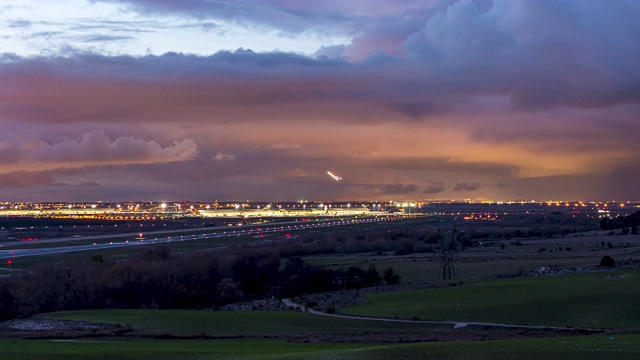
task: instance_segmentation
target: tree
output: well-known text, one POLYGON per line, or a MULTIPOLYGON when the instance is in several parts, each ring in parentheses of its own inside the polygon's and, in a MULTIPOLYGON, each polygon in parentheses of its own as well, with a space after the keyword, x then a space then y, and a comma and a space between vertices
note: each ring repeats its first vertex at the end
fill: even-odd
POLYGON ((442 270, 442 279, 452 279, 456 277, 455 272, 455 263, 458 258, 461 246, 458 240, 460 235, 454 226, 453 230, 448 232, 444 235, 439 234, 439 245, 436 250, 435 255, 439 263, 442 270))
POLYGON ((615 267, 615 260, 608 255, 606 255, 601 259, 600 266, 609 267, 615 267))
POLYGON ((375 265, 371 264, 365 274, 365 276, 364 280, 365 286, 372 286, 377 285, 380 281, 381 279, 375 265))
POLYGON ((392 267, 388 267, 384 272, 384 280, 388 285, 392 285, 397 284, 400 282, 401 278, 399 275, 395 274, 394 270, 392 267))
POLYGON ((266 296, 269 290, 267 286, 279 283, 279 272, 280 262, 278 257, 270 254, 255 254, 238 260, 231 268, 233 276, 233 280, 239 283, 244 294, 248 296, 266 296))

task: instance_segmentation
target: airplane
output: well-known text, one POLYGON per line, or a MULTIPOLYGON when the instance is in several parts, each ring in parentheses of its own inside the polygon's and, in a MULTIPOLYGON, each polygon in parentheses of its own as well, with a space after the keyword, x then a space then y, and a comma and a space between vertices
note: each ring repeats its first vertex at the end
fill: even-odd
POLYGON ((342 179, 341 177, 337 175, 330 171, 327 171, 327 174, 333 178, 333 179, 337 181, 341 181, 342 179))

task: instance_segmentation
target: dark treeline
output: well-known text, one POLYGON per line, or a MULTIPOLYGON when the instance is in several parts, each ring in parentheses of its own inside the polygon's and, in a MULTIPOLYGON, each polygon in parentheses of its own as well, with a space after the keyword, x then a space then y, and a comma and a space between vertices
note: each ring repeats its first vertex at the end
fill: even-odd
POLYGON ((606 230, 613 230, 622 229, 621 234, 625 235, 630 233, 634 235, 638 235, 638 226, 640 226, 640 211, 636 212, 623 217, 610 218, 606 217, 602 218, 600 224, 601 229, 606 230))
POLYGON ((309 264, 297 257, 281 258, 278 251, 250 248, 233 252, 216 252, 181 254, 172 254, 169 248, 164 246, 148 250, 127 260, 114 263, 105 262, 100 254, 74 264, 41 264, 31 271, 0 281, 0 320, 27 316, 37 313, 67 310, 115 308, 192 309, 213 308, 234 302, 271 297, 288 297, 308 293, 357 288, 376 285, 386 279, 386 283, 397 283, 400 279, 389 267, 382 276, 374 266, 364 269, 355 266, 342 270, 329 270, 309 264))

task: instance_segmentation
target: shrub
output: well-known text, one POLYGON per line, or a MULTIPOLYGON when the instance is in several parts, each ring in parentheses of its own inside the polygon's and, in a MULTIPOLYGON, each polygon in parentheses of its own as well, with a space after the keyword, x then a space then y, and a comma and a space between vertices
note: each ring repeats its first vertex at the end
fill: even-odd
POLYGON ((609 267, 615 267, 615 260, 608 255, 606 255, 601 259, 600 266, 609 267))
POLYGON ((399 275, 395 274, 394 270, 392 267, 388 267, 384 272, 384 281, 389 285, 397 284, 399 283, 401 279, 399 275))

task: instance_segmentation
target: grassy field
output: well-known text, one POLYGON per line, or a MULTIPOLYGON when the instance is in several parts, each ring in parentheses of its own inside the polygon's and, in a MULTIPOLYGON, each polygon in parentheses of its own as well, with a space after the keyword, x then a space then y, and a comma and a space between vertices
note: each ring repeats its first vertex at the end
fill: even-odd
POLYGON ((62 312, 36 315, 36 318, 49 318, 90 321, 106 323, 123 324, 130 324, 135 330, 133 335, 160 335, 167 334, 186 337, 204 335, 218 337, 243 336, 284 336, 292 334, 345 333, 357 333, 367 331, 391 331, 421 332, 434 327, 430 325, 403 323, 386 323, 358 320, 324 317, 298 312, 275 311, 207 311, 167 310, 102 310, 100 311, 84 311, 62 312))
MULTIPOLYGON (((604 255, 609 255, 618 260, 638 259, 640 255, 640 237, 613 237, 596 234, 587 236, 547 239, 520 239, 521 246, 515 246, 505 240, 505 250, 500 249, 499 240, 488 246, 480 246, 469 248, 461 252, 455 267, 457 279, 465 281, 483 279, 491 277, 510 276, 528 273, 543 266, 556 265, 568 267, 584 267, 597 266, 604 255), (613 248, 600 246, 604 242, 612 242, 613 248)), ((332 269, 345 269, 351 266, 367 267, 374 264, 380 272, 391 266, 402 278, 403 283, 428 282, 438 281, 441 277, 441 270, 433 253, 417 253, 405 255, 396 255, 392 252, 387 252, 380 255, 370 252, 350 254, 326 254, 302 257, 307 262, 332 269)))
POLYGON ((640 270, 620 270, 590 273, 483 281, 463 286, 427 290, 372 294, 366 296, 370 303, 341 309, 342 313, 366 316, 411 318, 464 321, 499 322, 516 324, 628 329, 640 329, 640 270))
POLYGON ((282 341, 219 341, 171 340, 108 340, 86 341, 0 340, 0 347, 3 353, 3 358, 15 360, 23 360, 92 359, 151 359, 155 360, 202 359, 285 359, 332 358, 336 355, 348 354, 354 350, 364 350, 376 347, 372 345, 356 345, 314 344, 287 343, 282 341))
POLYGON ((391 345, 361 344, 305 344, 268 340, 235 341, 219 340, 212 341, 200 340, 116 340, 81 341, 18 340, 5 339, 0 341, 3 358, 15 360, 130 359, 152 359, 156 360, 173 359, 195 360, 218 359, 350 359, 358 360, 399 359, 490 359, 494 360, 509 359, 533 359, 558 360, 577 359, 581 360, 598 359, 630 360, 640 358, 640 334, 624 335, 501 341, 426 343, 391 345))
MULTIPOLYGON (((509 253, 480 254, 474 250, 469 250, 466 254, 462 253, 456 265, 456 279, 465 281, 502 276, 514 276, 520 274, 526 274, 543 266, 558 265, 569 267, 584 267, 597 265, 605 252, 599 252, 560 256, 542 255, 533 250, 526 255, 516 255, 509 253)), ((345 269, 352 265, 366 268, 370 265, 375 265, 379 272, 383 272, 387 267, 392 267, 396 273, 400 275, 403 283, 428 282, 441 280, 441 269, 433 254, 425 253, 399 256, 391 255, 377 255, 369 253, 357 254, 309 256, 302 258, 307 262, 332 269, 345 269)))

